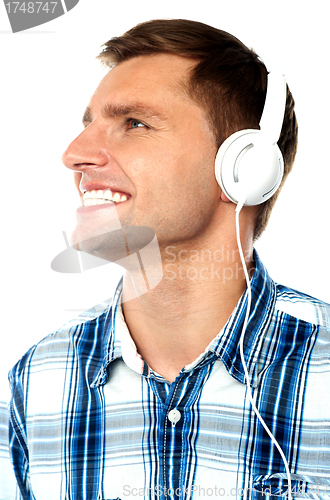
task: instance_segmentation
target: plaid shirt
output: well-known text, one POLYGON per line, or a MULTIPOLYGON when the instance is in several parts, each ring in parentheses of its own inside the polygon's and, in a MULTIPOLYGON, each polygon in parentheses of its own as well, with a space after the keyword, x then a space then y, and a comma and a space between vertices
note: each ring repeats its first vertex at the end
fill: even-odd
MULTIPOLYGON (((224 328, 195 362, 183 368, 172 385, 152 371, 138 354, 123 318, 120 300, 122 287, 120 282, 111 306, 82 321, 70 324, 43 340, 26 353, 10 373, 12 396, 10 407, 10 451, 17 482, 21 491, 17 498, 42 500, 193 499, 224 497, 263 500, 286 498, 286 475, 282 459, 251 409, 239 352, 239 340, 247 304, 247 292, 242 296, 224 328)), ((308 296, 273 282, 255 252, 256 269, 252 281, 252 307, 244 343, 244 351, 255 401, 259 411, 284 451, 292 474, 293 495, 297 498, 330 499, 330 306, 308 296)), ((16 498, 8 474, 0 486, 0 498, 6 500, 16 498)))

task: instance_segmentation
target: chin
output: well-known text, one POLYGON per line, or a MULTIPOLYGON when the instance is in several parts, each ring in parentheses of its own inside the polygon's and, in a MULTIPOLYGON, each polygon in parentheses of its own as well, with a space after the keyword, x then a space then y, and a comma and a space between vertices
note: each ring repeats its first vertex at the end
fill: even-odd
POLYGON ((75 249, 106 260, 110 262, 115 262, 127 256, 127 252, 124 232, 122 228, 103 232, 94 236, 92 232, 75 229, 71 236, 70 241, 71 246, 75 249))

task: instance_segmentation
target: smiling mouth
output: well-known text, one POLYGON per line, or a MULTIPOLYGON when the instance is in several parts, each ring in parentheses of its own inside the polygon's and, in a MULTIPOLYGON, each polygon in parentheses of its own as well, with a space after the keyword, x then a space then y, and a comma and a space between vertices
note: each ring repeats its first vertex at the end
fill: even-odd
POLYGON ((109 189, 104 190, 97 190, 87 191, 83 193, 82 200, 83 206, 86 207, 96 205, 100 205, 108 203, 121 203, 128 200, 129 197, 130 196, 119 192, 113 192, 109 189))

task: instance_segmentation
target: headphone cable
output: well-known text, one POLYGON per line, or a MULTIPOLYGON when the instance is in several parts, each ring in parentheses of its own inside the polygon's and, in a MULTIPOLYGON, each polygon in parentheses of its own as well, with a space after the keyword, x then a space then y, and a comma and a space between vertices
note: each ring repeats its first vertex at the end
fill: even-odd
POLYGON ((244 359, 243 342, 246 331, 251 308, 252 294, 250 280, 241 244, 240 233, 239 217, 241 209, 244 205, 245 200, 238 203, 236 209, 236 233, 237 243, 246 281, 247 285, 248 300, 247 307, 239 344, 241 358, 246 381, 249 399, 253 410, 263 427, 278 450, 283 460, 286 471, 288 483, 288 500, 292 500, 291 487, 291 476, 287 460, 282 449, 260 414, 253 399, 248 370, 244 359))

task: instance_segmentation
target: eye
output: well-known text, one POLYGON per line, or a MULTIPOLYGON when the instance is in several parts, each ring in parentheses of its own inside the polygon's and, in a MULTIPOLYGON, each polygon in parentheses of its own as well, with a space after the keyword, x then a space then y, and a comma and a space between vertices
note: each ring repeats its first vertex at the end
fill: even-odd
POLYGON ((138 120, 136 119, 130 119, 126 122, 128 123, 128 128, 130 129, 141 128, 146 127, 146 125, 138 120))

